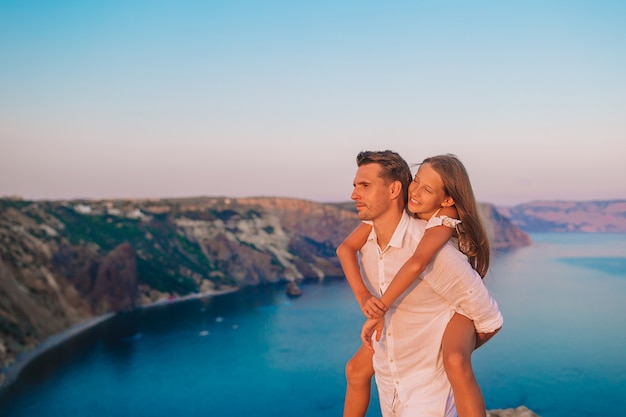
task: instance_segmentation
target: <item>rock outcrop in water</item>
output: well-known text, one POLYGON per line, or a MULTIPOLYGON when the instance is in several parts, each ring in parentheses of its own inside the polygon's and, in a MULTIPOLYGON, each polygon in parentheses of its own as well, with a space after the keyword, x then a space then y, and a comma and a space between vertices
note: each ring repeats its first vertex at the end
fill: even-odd
POLYGON ((520 406, 516 408, 487 410, 487 417, 540 417, 525 406, 520 406))
MULTIPOLYGON (((165 299, 216 290, 270 282, 295 281, 343 275, 334 250, 359 222, 353 204, 326 204, 287 198, 190 198, 173 200, 43 201, 0 200, 0 367, 11 363, 17 355, 34 347, 48 337, 84 320, 107 313, 126 310, 165 299)), ((529 244, 528 236, 495 211, 491 205, 483 205, 483 214, 495 249, 499 251, 529 244)))

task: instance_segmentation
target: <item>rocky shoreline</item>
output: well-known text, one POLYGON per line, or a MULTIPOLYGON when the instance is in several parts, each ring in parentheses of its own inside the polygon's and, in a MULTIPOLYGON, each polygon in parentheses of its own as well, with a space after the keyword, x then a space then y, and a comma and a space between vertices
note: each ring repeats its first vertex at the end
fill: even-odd
MULTIPOLYGON (((45 341, 28 351, 17 357, 15 361, 0 371, 0 394, 13 384, 25 368, 29 364, 38 357, 87 330, 114 317, 117 314, 113 312, 89 319, 74 325, 64 331, 49 337, 45 341)), ((147 309, 167 304, 178 303, 193 299, 198 299, 226 294, 237 291, 239 288, 233 287, 222 290, 213 290, 179 297, 165 298, 149 304, 138 307, 140 309, 147 309)))
POLYGON ((38 357, 55 347, 85 331, 113 317, 116 313, 107 313, 107 314, 79 323, 58 334, 53 335, 37 346, 33 349, 22 354, 10 365, 0 372, 0 393, 14 383, 28 364, 38 357))

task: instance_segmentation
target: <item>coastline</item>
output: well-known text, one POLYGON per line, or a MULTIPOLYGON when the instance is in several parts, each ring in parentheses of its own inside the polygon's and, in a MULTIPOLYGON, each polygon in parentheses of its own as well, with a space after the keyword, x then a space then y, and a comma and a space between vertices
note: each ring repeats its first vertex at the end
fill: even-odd
POLYGON ((198 293, 194 293, 182 296, 163 298, 151 303, 139 306, 138 309, 147 309, 163 305, 182 302, 192 299, 200 299, 212 296, 222 295, 238 291, 241 287, 229 287, 222 290, 211 290, 203 292, 198 293))
MULTIPOLYGON (((67 329, 61 332, 48 337, 34 348, 19 355, 14 362, 0 371, 0 396, 5 392, 19 377, 24 368, 35 359, 57 346, 87 330, 114 317, 118 313, 112 312, 103 315, 91 318, 73 325, 67 329)), ((230 287, 223 290, 212 290, 199 293, 195 293, 179 297, 174 297, 164 298, 148 304, 138 306, 137 309, 147 309, 160 306, 183 302, 190 300, 222 295, 238 291, 241 287, 230 287)))
POLYGON ((46 339, 34 348, 19 355, 12 364, 2 370, 0 374, 3 378, 0 382, 0 393, 15 382, 25 367, 35 359, 49 350, 74 337, 82 332, 95 326, 113 317, 117 313, 107 313, 107 314, 89 319, 76 324, 61 332, 51 336, 46 339))

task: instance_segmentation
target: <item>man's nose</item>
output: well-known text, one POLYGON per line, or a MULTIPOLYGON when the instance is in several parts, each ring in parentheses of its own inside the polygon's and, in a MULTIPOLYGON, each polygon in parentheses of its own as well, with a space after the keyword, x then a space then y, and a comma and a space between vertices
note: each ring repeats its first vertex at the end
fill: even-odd
POLYGON ((358 194, 356 189, 355 188, 351 194, 351 199, 353 200, 357 200, 358 198, 358 194))

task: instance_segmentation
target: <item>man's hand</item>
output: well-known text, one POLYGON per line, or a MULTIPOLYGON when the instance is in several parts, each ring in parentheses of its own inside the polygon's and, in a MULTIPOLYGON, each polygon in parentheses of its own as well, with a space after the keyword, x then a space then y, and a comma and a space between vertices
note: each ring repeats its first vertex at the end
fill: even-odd
POLYGON ((367 319, 377 319, 383 317, 388 308, 380 299, 372 295, 370 295, 364 300, 359 304, 364 314, 367 319))
POLYGON ((374 350, 372 343, 372 338, 375 333, 376 341, 379 341, 384 327, 384 318, 380 318, 376 319, 368 319, 365 323, 362 328, 361 337, 363 343, 367 348, 373 352, 374 350))

